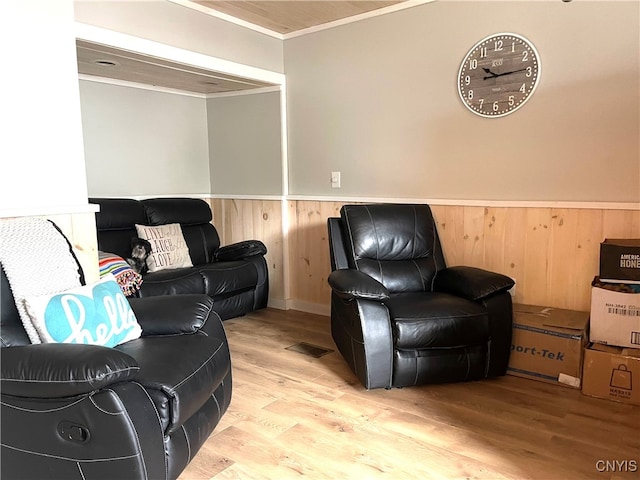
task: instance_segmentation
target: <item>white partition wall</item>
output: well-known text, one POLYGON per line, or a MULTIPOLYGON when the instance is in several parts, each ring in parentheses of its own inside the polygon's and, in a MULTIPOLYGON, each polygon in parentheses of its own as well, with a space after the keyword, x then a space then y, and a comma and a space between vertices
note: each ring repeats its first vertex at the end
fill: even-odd
POLYGON ((0 5, 0 42, 2 46, 3 63, 9 67, 0 78, 0 87, 3 93, 2 110, 2 140, 0 144, 0 216, 79 212, 87 209, 87 193, 76 62, 73 5, 72 0, 4 0, 0 5))

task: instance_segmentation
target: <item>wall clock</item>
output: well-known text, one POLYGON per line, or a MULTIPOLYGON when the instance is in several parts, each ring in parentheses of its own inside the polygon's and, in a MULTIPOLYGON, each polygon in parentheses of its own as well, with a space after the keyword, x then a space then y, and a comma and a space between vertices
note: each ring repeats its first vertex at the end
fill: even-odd
POLYGON ((539 83, 540 75, 540 57, 532 43, 522 36, 511 33, 499 33, 484 38, 471 48, 461 64, 458 76, 458 91, 464 105, 472 112, 483 117, 495 118, 507 115, 522 107, 531 96, 539 83))

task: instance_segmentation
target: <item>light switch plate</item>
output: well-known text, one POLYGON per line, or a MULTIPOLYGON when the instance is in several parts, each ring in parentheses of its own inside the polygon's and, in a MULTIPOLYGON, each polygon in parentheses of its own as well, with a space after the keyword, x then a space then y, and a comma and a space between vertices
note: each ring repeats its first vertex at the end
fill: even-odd
POLYGON ((332 188, 340 188, 341 186, 341 172, 331 172, 331 184, 332 188))

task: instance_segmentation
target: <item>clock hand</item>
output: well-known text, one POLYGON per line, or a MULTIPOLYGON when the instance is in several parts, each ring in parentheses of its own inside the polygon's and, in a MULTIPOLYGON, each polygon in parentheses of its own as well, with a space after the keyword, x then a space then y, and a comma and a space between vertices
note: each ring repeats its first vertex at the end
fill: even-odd
POLYGON ((495 77, 500 76, 492 72, 491 71, 490 69, 486 68, 483 67, 483 69, 486 73, 492 75, 488 77, 484 77, 484 79, 492 78, 495 77))
POLYGON ((512 74, 528 70, 526 68, 524 69, 497 74, 493 72, 486 68, 482 68, 485 72, 490 74, 490 76, 487 76, 483 77, 484 80, 512 74))
POLYGON ((525 68, 523 69, 522 69, 514 71, 502 73, 495 75, 496 77, 508 75, 528 70, 525 68))

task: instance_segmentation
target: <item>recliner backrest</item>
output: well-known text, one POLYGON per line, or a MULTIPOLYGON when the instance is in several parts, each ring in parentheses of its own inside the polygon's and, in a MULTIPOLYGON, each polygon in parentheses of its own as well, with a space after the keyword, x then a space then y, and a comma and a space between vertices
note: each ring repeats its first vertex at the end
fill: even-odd
POLYGON ((431 291, 433 279, 438 271, 445 267, 445 263, 434 219, 429 205, 385 204, 371 204, 367 205, 344 205, 340 210, 350 267, 362 271, 379 281, 392 293, 426 291, 431 291))
POLYGON ((112 253, 125 258, 130 257, 131 251, 131 239, 138 236, 134 224, 147 224, 147 219, 143 205, 135 199, 117 198, 89 198, 90 203, 98 204, 100 209, 96 216, 97 238, 98 247, 100 251, 112 253))
POLYGON ((220 240, 217 231, 211 222, 212 214, 210 206, 203 199, 187 198, 156 198, 140 200, 120 198, 90 198, 89 202, 100 205, 100 210, 96 215, 98 250, 115 254, 125 258, 129 257, 131 252, 131 239, 138 236, 134 224, 156 226, 174 223, 180 223, 185 241, 189 249, 189 254, 194 265, 202 265, 212 261, 214 252, 220 247, 220 240))
POLYGON ((183 235, 189 250, 189 254, 194 265, 200 265, 212 262, 214 252, 220 247, 220 240, 217 231, 211 222, 212 214, 210 206, 203 199, 187 198, 154 198, 141 200, 146 214, 148 225, 155 226, 176 223, 180 223, 183 235))

